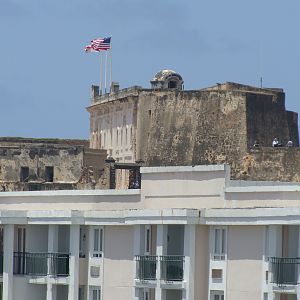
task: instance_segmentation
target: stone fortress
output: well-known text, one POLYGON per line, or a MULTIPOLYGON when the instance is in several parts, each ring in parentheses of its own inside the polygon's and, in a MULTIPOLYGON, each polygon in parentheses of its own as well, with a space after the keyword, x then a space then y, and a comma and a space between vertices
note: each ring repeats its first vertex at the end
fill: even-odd
POLYGON ((273 88, 260 88, 228 82, 211 87, 198 90, 184 90, 183 79, 178 73, 170 70, 164 70, 157 73, 151 81, 151 88, 147 89, 137 86, 120 90, 118 84, 114 84, 110 94, 100 95, 98 86, 92 86, 91 104, 87 109, 90 114, 90 142, 91 148, 100 149, 107 149, 109 155, 120 162, 125 162, 143 161, 145 166, 178 165, 217 164, 230 163, 233 179, 252 180, 299 181, 300 159, 297 113, 285 110, 285 95, 283 89, 273 88), (285 145, 288 140, 292 140, 294 148, 271 148, 272 140, 276 137, 285 145), (259 147, 253 148, 254 141, 259 141, 259 147))
POLYGON ((151 88, 136 86, 120 90, 118 83, 113 83, 110 93, 102 95, 98 86, 92 86, 91 104, 87 109, 90 115, 90 140, 29 139, 15 138, 0 138, 0 191, 23 190, 76 189, 138 188, 133 183, 140 180, 138 170, 140 166, 205 165, 226 163, 230 165, 232 179, 274 181, 292 181, 299 182, 300 157, 297 113, 285 110, 285 95, 283 89, 273 88, 260 88, 229 82, 197 90, 184 90, 184 82, 182 76, 171 70, 164 70, 157 73, 151 81, 151 88), (275 136, 285 145, 289 139, 294 143, 292 148, 283 147, 277 148, 270 147, 275 136), (259 147, 252 147, 258 141, 259 147))
POLYGON ((22 138, 2 137, 0 140, 0 191, 18 191, 51 190, 92 189, 99 187, 99 179, 102 175, 106 157, 106 150, 90 149, 88 140, 72 140, 50 139, 30 139, 22 138))

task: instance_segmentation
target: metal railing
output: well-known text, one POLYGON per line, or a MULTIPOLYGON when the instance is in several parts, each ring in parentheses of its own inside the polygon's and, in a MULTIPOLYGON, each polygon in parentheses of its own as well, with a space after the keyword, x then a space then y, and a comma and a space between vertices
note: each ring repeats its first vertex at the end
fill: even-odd
POLYGON ((289 285, 297 285, 298 279, 298 269, 300 266, 300 258, 287 258, 275 257, 271 257, 270 256, 269 261, 271 265, 272 278, 271 282, 277 284, 278 286, 289 285))
POLYGON ((137 279, 142 280, 156 280, 156 274, 157 260, 157 256, 151 256, 141 255, 137 255, 135 258, 137 262, 137 279))
POLYGON ((183 281, 184 273, 184 256, 176 255, 168 255, 166 256, 160 256, 161 274, 161 279, 167 281, 183 281))
POLYGON ((0 252, 0 274, 3 274, 3 252, 0 252))
POLYGON ((47 276, 47 275, 55 277, 62 276, 69 276, 69 254, 63 253, 38 253, 18 252, 14 252, 14 274, 20 275, 41 276, 47 276))

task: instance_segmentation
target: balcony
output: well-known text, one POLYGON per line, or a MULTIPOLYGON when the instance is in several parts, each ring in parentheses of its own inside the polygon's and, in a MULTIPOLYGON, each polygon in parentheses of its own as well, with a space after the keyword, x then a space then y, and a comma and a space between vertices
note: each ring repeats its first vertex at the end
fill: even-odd
POLYGON ((35 277, 40 276, 66 277, 69 276, 69 254, 63 253, 38 253, 18 252, 14 252, 14 274, 19 275, 27 275, 35 277))
POLYGON ((161 280, 168 281, 183 281, 184 269, 184 256, 180 256, 176 255, 177 256, 160 256, 161 274, 161 280))
POLYGON ((271 267, 272 277, 271 282, 274 283, 279 286, 292 285, 297 285, 298 279, 298 269, 300 262, 300 258, 288 258, 274 257, 270 257, 269 260, 271 267))
POLYGON ((184 277, 184 256, 178 256, 180 255, 172 256, 169 255, 165 256, 141 256, 136 256, 137 266, 137 279, 143 281, 152 281, 157 279, 156 274, 158 265, 160 265, 160 280, 168 282, 178 282, 183 281, 184 277))
POLYGON ((138 255, 136 256, 137 266, 137 278, 142 281, 156 280, 156 274, 157 260, 157 256, 144 256, 138 255))
POLYGON ((3 274, 3 252, 0 252, 0 274, 3 274))

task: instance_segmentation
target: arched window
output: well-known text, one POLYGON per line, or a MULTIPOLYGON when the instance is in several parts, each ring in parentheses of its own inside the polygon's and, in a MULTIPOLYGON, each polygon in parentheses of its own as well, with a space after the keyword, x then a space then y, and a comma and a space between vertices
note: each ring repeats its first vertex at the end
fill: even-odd
POLYGON ((168 88, 176 88, 177 86, 177 82, 174 80, 170 80, 168 83, 168 88))

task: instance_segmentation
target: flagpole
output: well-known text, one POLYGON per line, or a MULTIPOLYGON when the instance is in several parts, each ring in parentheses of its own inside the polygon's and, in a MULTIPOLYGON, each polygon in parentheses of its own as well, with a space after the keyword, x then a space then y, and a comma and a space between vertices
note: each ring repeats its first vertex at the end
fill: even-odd
POLYGON ((106 50, 105 59, 105 72, 104 76, 105 74, 105 80, 104 78, 105 84, 105 95, 107 91, 107 52, 106 50))
POLYGON ((102 71, 103 69, 103 65, 102 67, 103 63, 102 60, 103 62, 102 56, 100 51, 99 55, 100 53, 100 95, 102 95, 102 75, 103 71, 102 71))
POLYGON ((112 38, 110 41, 110 89, 112 89, 112 38))

